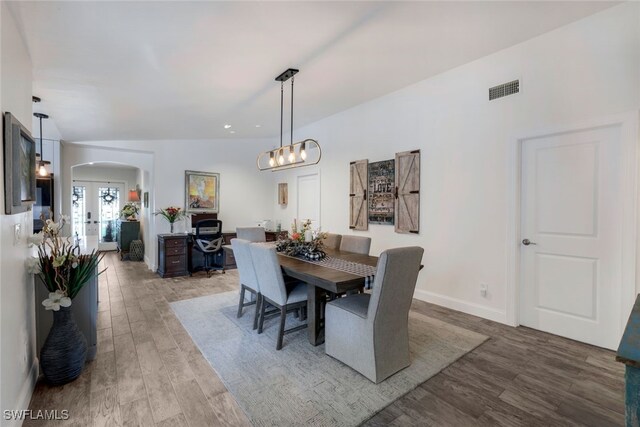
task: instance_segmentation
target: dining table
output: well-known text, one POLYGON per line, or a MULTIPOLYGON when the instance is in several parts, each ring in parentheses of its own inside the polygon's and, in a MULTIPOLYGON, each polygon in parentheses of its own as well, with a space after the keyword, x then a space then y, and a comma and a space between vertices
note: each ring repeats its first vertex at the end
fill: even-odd
MULTIPOLYGON (((278 259, 284 273, 288 276, 307 283, 308 301, 307 309, 308 339, 312 345, 316 346, 324 343, 324 329, 322 319, 322 305, 326 302, 328 293, 339 294, 349 291, 363 288, 366 282, 367 277, 307 261, 299 258, 286 255, 278 252, 278 259)), ((338 250, 324 249, 328 256, 337 259, 375 267, 379 257, 338 250)))

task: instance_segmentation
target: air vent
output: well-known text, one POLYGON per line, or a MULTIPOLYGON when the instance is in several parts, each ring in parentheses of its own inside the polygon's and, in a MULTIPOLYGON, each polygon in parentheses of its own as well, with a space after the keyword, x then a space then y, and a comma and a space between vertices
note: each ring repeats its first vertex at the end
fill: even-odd
POLYGON ((519 93, 519 80, 516 80, 496 86, 489 89, 489 100, 492 100, 514 94, 519 93))

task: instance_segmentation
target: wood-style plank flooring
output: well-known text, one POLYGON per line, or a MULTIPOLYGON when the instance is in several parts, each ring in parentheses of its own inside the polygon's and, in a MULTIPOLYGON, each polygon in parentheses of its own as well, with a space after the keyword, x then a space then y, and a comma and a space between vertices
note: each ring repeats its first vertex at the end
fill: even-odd
MULTIPOLYGON (((62 422, 30 421, 24 425, 129 426, 244 426, 249 424, 244 414, 193 342, 170 308, 170 302, 237 289, 237 273, 232 271, 207 278, 202 273, 192 278, 161 279, 147 269, 143 263, 121 262, 116 254, 109 254, 104 261, 109 270, 100 278, 100 300, 98 320, 98 355, 87 367, 79 379, 68 385, 53 388, 39 381, 31 401, 30 409, 69 409, 70 419, 62 422)), ((514 328, 415 300, 411 310, 490 336, 488 341, 386 408, 367 422, 366 426, 491 426, 577 426, 623 426, 623 366, 615 362, 613 352, 526 328, 514 328)))

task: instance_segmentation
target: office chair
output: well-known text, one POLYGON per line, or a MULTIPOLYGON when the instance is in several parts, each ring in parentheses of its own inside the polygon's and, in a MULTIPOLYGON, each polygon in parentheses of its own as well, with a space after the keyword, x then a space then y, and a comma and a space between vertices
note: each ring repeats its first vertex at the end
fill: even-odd
POLYGON ((210 277, 212 271, 221 270, 224 274, 223 255, 223 247, 224 239, 222 235, 222 221, 210 219, 211 220, 202 220, 197 222, 193 248, 195 250, 202 253, 204 258, 204 265, 196 267, 193 271, 198 271, 202 270, 207 272, 207 277, 210 277))

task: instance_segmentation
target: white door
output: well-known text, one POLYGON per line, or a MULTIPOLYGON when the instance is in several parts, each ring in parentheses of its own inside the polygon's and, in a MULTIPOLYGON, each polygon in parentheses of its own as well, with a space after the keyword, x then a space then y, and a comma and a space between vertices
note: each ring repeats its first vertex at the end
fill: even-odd
POLYGON ((312 228, 316 229, 320 228, 320 179, 319 174, 315 173, 297 177, 297 216, 298 220, 303 221, 310 219, 312 222, 312 228))
POLYGON ((622 211, 621 206, 622 172, 622 150, 620 127, 608 127, 599 129, 566 133, 548 137, 524 140, 522 148, 521 265, 520 312, 520 324, 580 341, 612 349, 616 347, 620 339, 619 316, 621 297, 622 211))
POLYGON ((72 232, 81 236, 99 236, 98 249, 105 251, 117 249, 116 234, 116 224, 120 210, 124 203, 124 183, 104 182, 74 181, 72 188, 72 232))

